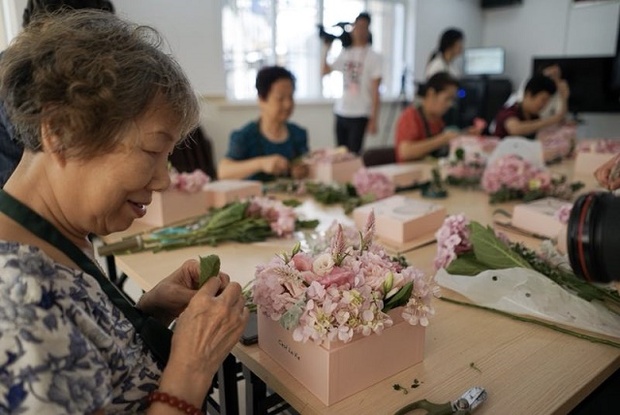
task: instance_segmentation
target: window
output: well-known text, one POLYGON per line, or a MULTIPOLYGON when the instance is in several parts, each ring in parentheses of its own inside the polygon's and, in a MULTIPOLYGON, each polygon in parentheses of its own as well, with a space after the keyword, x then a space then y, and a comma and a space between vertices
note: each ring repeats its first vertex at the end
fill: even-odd
MULTIPOLYGON (((297 78, 296 98, 338 98, 342 92, 342 75, 336 72, 322 78, 320 72, 322 42, 318 36, 318 22, 323 22, 326 31, 337 36, 343 32, 336 24, 342 22, 351 22, 361 11, 368 11, 372 16, 371 30, 373 37, 373 48, 383 56, 383 74, 382 93, 387 96, 397 96, 401 88, 400 81, 404 63, 405 1, 369 0, 225 0, 222 11, 224 66, 228 99, 253 99, 257 96, 254 85, 257 72, 262 66, 275 64, 287 67, 297 78)), ((341 52, 341 43, 335 40, 329 52, 328 61, 332 61, 341 52)))

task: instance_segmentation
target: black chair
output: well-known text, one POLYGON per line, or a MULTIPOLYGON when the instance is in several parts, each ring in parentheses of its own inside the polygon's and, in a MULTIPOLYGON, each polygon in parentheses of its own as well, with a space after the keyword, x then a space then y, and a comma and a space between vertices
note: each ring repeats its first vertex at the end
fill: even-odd
POLYGON ((169 159, 173 167, 179 172, 192 172, 197 169, 201 169, 215 181, 217 174, 212 144, 210 139, 204 133, 201 127, 198 127, 189 134, 187 139, 174 150, 169 159))
POLYGON ((368 149, 363 152, 362 157, 363 162, 366 167, 396 163, 395 147, 379 147, 368 149))

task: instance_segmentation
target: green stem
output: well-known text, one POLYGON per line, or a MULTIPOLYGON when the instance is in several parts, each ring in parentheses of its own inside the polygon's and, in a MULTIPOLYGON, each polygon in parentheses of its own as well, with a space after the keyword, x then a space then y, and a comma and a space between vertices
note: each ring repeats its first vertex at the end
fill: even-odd
POLYGON ((503 311, 489 307, 479 305, 460 301, 444 297, 440 297, 441 300, 451 303, 492 312, 516 320, 539 325, 553 330, 595 343, 603 344, 617 348, 620 348, 620 343, 576 332, 571 330, 556 326, 556 325, 531 318, 516 315, 503 311))

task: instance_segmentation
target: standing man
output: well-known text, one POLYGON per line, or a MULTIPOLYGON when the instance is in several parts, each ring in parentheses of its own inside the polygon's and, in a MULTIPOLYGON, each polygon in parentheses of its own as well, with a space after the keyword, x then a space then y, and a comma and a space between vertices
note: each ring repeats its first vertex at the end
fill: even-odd
POLYGON ((322 75, 328 74, 333 70, 343 72, 343 96, 336 101, 334 110, 336 117, 336 134, 338 146, 346 146, 352 153, 359 153, 362 148, 365 133, 375 134, 377 131, 380 106, 379 89, 382 77, 381 72, 382 67, 381 56, 371 49, 369 27, 371 20, 370 14, 363 12, 355 20, 351 34, 352 44, 344 49, 332 65, 327 64, 326 53, 323 57, 322 75))

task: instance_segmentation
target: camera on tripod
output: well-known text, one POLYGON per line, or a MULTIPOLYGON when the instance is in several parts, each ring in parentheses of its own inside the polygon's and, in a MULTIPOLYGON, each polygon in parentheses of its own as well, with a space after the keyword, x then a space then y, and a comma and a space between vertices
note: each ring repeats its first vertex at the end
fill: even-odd
POLYGON ((319 24, 317 26, 319 30, 319 38, 322 39, 325 43, 330 44, 336 40, 340 40, 342 44, 343 48, 347 48, 352 44, 352 40, 350 32, 352 29, 352 23, 348 22, 340 22, 332 27, 339 27, 343 32, 339 35, 335 35, 326 31, 323 25, 319 24))

